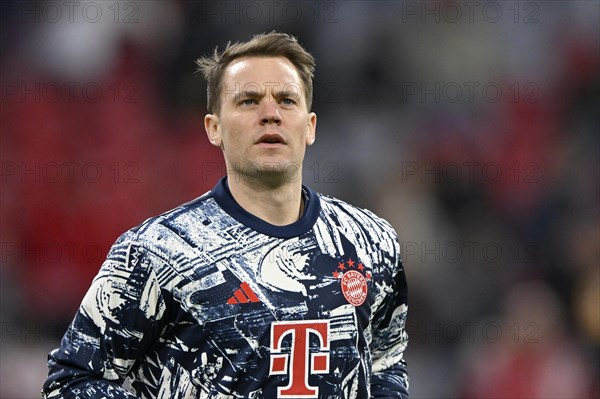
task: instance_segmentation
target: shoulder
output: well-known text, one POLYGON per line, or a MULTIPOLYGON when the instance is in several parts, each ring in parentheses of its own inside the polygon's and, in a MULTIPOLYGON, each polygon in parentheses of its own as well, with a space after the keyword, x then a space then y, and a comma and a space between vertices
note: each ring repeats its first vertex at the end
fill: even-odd
POLYGON ((388 221, 372 212, 371 210, 358 207, 340 199, 327 195, 318 193, 321 203, 321 208, 324 215, 332 218, 339 223, 349 223, 362 230, 365 230, 383 237, 392 239, 397 241, 397 235, 394 229, 388 221))
POLYGON ((402 270, 399 240, 395 230, 388 221, 369 210, 355 206, 337 198, 326 195, 319 194, 321 205, 321 218, 322 228, 317 227, 317 231, 337 231, 356 246, 363 255, 371 258, 374 269, 379 274, 388 272, 391 277, 402 270))
POLYGON ((124 232, 113 245, 113 249, 124 246, 133 247, 152 252, 161 257, 168 258, 172 256, 172 252, 186 243, 186 237, 190 235, 192 231, 204 227, 202 223, 217 212, 217 207, 210 191, 193 200, 178 206, 159 215, 147 219, 138 225, 124 232))

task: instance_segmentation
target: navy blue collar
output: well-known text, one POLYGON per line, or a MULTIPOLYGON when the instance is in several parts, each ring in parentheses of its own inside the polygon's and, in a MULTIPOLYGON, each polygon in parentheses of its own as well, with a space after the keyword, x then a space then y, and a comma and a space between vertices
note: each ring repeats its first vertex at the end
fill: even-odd
POLYGON ((212 196, 221 208, 227 213, 239 222, 252 229, 266 235, 279 238, 291 238, 300 236, 309 231, 315 223, 319 215, 320 209, 320 202, 317 194, 305 186, 302 186, 305 197, 305 206, 304 213, 299 220, 291 224, 284 226, 279 226, 273 225, 251 214, 242 208, 234 199, 229 189, 227 182, 227 177, 222 177, 211 191, 212 196))

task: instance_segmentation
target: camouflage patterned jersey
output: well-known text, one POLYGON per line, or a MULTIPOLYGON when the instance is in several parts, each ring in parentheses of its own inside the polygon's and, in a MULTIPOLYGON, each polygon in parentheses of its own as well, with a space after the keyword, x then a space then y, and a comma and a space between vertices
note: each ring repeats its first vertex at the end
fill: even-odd
POLYGON ((313 398, 408 398, 408 380, 403 354, 407 344, 405 325, 407 311, 406 284, 396 234, 389 224, 371 213, 303 187, 306 208, 300 220, 288 226, 274 226, 246 212, 233 200, 224 177, 211 191, 193 201, 147 221, 124 234, 115 242, 58 349, 49 353, 49 375, 42 392, 48 398, 313 398))

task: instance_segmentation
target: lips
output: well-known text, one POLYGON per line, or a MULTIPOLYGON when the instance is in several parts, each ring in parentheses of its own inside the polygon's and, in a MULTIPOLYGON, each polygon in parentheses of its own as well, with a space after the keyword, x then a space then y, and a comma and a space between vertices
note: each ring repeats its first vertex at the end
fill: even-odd
POLYGON ((286 143, 282 136, 276 133, 268 133, 261 136, 260 136, 256 143, 257 144, 286 144, 286 143))

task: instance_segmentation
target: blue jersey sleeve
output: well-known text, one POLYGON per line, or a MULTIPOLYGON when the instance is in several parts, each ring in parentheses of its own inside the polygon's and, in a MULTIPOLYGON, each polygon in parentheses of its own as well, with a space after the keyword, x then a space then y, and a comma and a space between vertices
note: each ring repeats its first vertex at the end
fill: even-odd
POLYGON ((371 389, 372 398, 397 398, 406 399, 409 395, 409 381, 404 353, 408 343, 408 336, 405 328, 407 313, 407 285, 403 267, 399 252, 397 252, 397 266, 396 273, 392 278, 393 283, 386 289, 388 298, 375 316, 372 344, 372 354, 373 362, 372 366, 371 389))
POLYGON ((59 348, 51 352, 48 360, 49 376, 43 387, 42 395, 47 398, 93 398, 128 399, 137 397, 121 387, 126 375, 136 362, 143 357, 148 348, 158 337, 166 308, 152 263, 164 261, 160 257, 139 244, 126 239, 122 236, 113 247, 88 291, 72 323, 63 337, 59 348))

